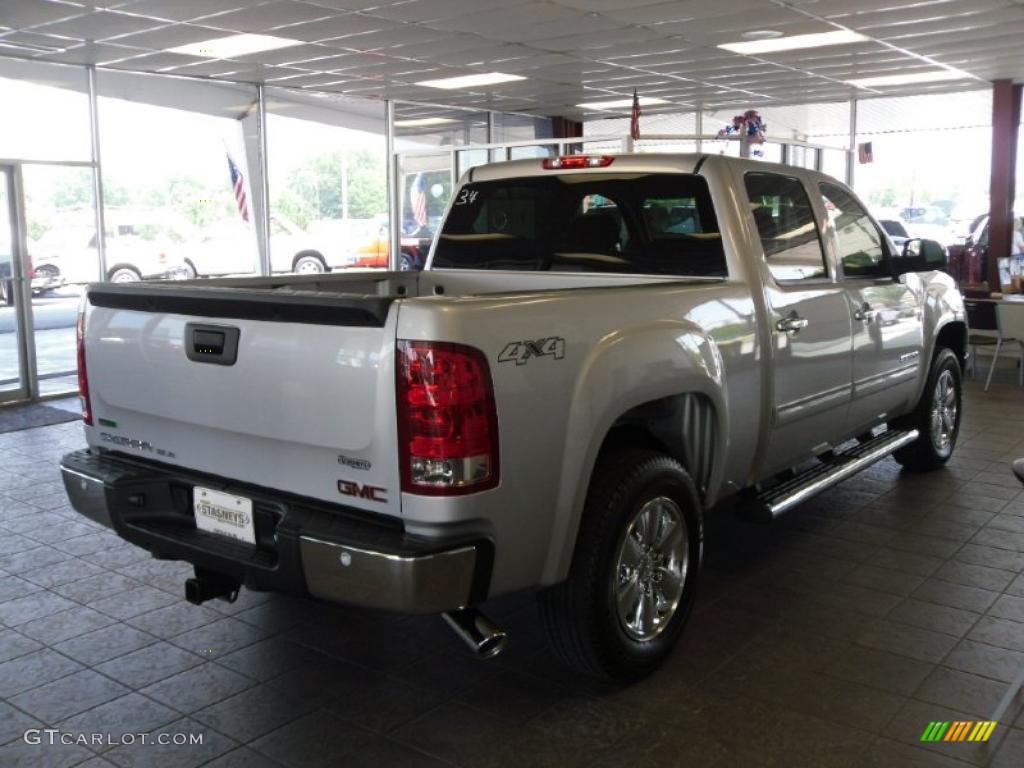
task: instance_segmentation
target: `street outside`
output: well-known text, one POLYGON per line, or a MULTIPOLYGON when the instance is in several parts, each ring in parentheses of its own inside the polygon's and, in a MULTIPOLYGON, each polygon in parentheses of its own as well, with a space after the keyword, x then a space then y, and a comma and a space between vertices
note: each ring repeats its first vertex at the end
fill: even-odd
MULTIPOLYGON (((75 388, 76 352, 75 325, 81 290, 80 286, 68 286, 33 298, 32 307, 38 372, 40 377, 40 387, 44 395, 75 388)), ((14 307, 0 305, 0 390, 18 388, 19 370, 16 315, 14 307)))

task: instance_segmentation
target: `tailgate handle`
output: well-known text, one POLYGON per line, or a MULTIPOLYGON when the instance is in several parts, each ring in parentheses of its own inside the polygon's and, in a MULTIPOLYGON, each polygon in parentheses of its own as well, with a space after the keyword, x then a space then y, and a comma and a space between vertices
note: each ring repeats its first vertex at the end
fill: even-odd
POLYGON ((234 327, 193 323, 187 323, 185 327, 185 349, 188 359, 197 362, 229 366, 235 364, 237 357, 238 345, 240 330, 234 327))

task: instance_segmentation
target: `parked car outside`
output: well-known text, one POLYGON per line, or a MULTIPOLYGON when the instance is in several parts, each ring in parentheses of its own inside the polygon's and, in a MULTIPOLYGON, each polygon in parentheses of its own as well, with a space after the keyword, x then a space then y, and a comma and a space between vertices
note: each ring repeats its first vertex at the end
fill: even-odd
POLYGON ((63 284, 85 283, 106 280, 113 282, 134 282, 146 279, 181 278, 189 275, 188 267, 176 253, 175 243, 182 238, 181 229, 174 219, 159 211, 136 211, 109 209, 105 212, 106 224, 105 252, 107 268, 105 276, 100 274, 95 223, 87 217, 72 217, 45 233, 30 247, 29 254, 36 275, 45 280, 41 285, 56 287, 63 284))
MULTIPOLYGON (((357 244, 355 256, 352 266, 371 268, 387 268, 389 264, 390 240, 387 222, 378 222, 371 233, 366 236, 357 244)), ((419 270, 423 268, 432 238, 432 233, 428 230, 421 230, 415 234, 402 236, 400 242, 400 262, 399 267, 401 271, 419 270)))

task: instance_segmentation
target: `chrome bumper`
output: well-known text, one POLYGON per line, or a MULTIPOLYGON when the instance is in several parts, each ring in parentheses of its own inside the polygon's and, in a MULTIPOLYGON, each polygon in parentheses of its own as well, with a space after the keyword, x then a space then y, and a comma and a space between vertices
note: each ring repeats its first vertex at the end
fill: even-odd
POLYGON ((303 571, 310 594, 321 599, 334 602, 357 602, 362 605, 408 613, 434 613, 466 607, 470 597, 477 561, 477 548, 469 545, 431 554, 411 555, 390 554, 302 535, 300 542, 303 571))
POLYGON ((252 588, 306 595, 327 601, 407 613, 436 613, 464 608, 484 599, 492 560, 489 540, 432 541, 409 538, 398 528, 383 528, 328 504, 267 495, 268 491, 220 481, 219 486, 253 499, 256 511, 265 504, 283 512, 255 547, 196 530, 191 506, 171 506, 172 490, 210 484, 211 478, 83 451, 65 456, 61 466, 64 484, 73 507, 87 518, 115 530, 120 537, 166 559, 186 560, 201 568, 230 577, 252 588))

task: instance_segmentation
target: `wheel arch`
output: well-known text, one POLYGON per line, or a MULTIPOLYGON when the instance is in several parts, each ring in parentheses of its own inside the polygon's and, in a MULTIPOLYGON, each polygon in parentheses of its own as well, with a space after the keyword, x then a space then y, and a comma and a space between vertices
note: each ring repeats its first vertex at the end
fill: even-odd
POLYGON ((676 459, 693 479, 702 501, 707 497, 714 465, 719 432, 715 405, 707 395, 697 392, 687 392, 643 403, 626 411, 615 420, 605 436, 598 451, 599 457, 612 449, 632 445, 655 449, 676 459))
POLYGON ((939 328, 935 340, 931 353, 932 359, 941 348, 949 348, 956 355, 962 370, 966 367, 968 344, 968 329, 965 321, 954 320, 946 323, 939 328))
POLYGON ((562 489, 563 494, 571 492, 572 498, 562 500, 557 509, 568 513, 560 522, 557 515, 552 529, 543 583, 556 583, 567 576, 576 545, 588 489, 601 456, 610 450, 627 446, 648 447, 675 458, 693 479, 703 508, 707 508, 714 503, 725 467, 725 446, 728 429, 723 393, 716 382, 706 379, 691 389, 657 397, 630 406, 610 417, 605 426, 595 432, 576 483, 562 489))

